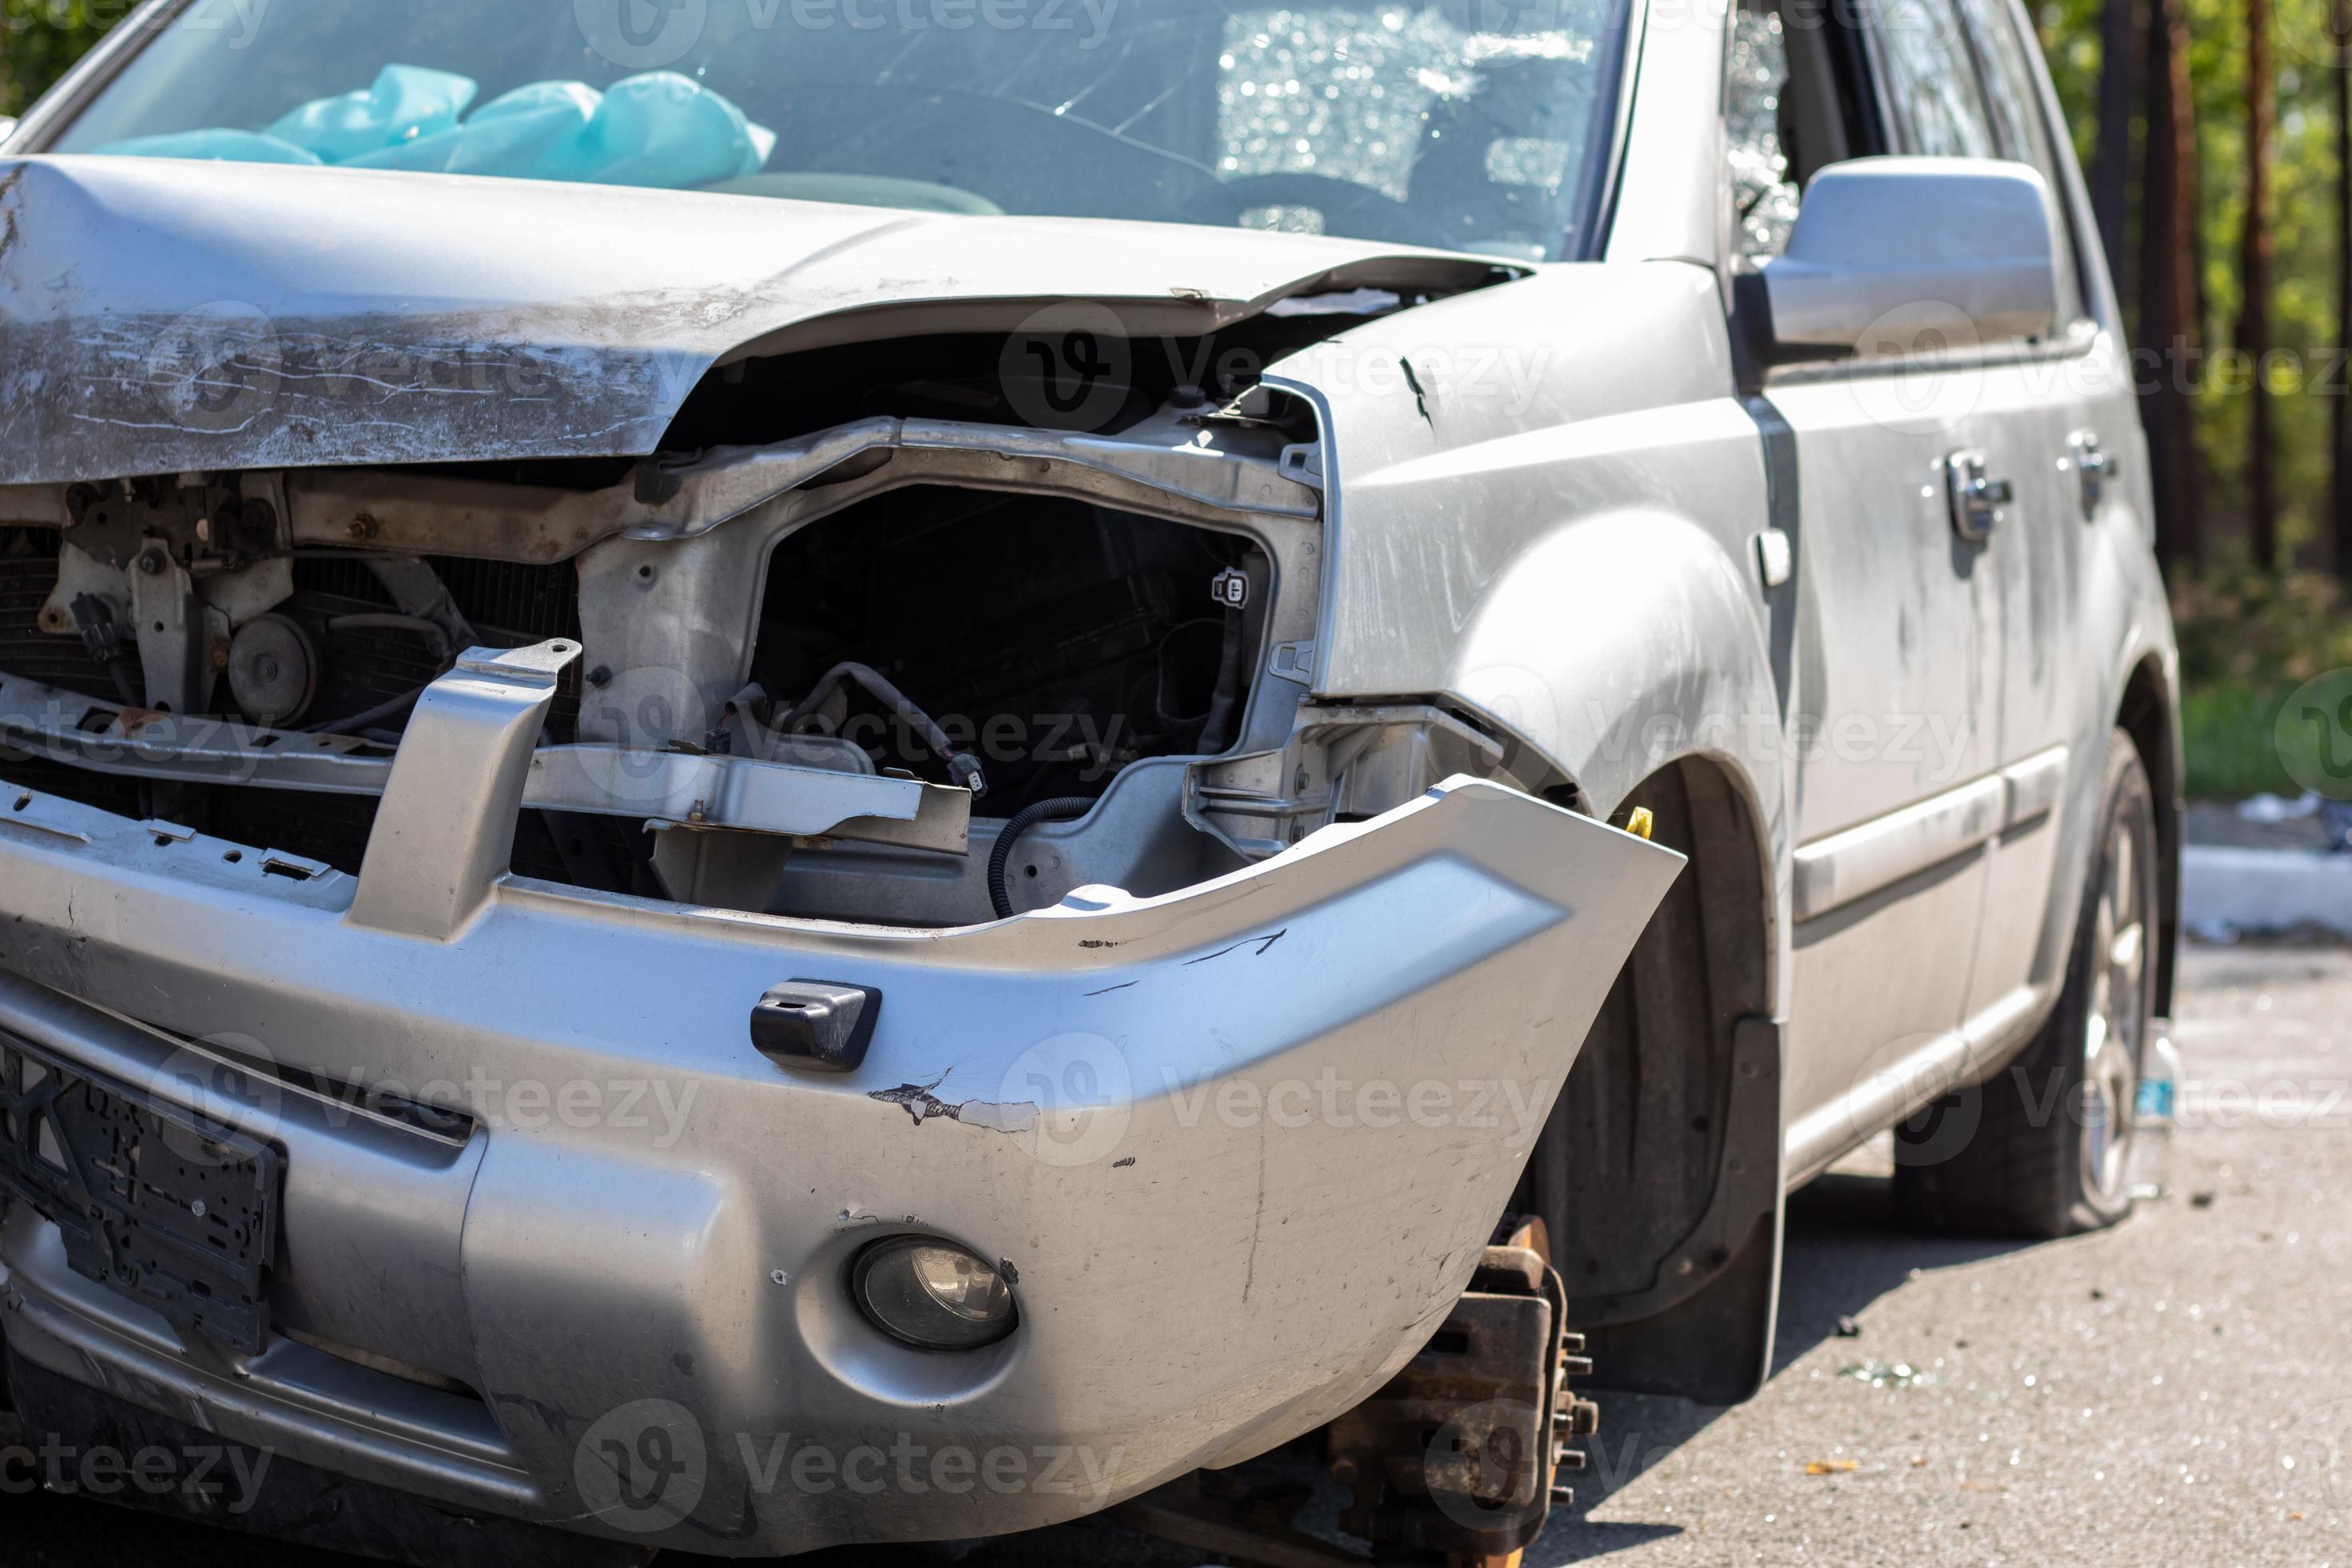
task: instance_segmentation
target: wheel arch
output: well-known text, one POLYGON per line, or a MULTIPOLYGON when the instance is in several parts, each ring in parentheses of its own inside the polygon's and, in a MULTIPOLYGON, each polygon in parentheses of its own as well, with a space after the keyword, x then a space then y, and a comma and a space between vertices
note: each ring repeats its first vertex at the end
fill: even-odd
POLYGON ((1729 1403, 1751 1396, 1769 1373, 1777 1309, 1782 1188, 1780 1033, 1769 1010, 1774 973, 1771 863, 1763 822, 1740 772, 1719 757, 1694 752, 1673 759, 1627 793, 1624 804, 1651 809, 1657 840, 1689 856, 1690 865, 1653 919, 1610 994, 1532 1155, 1513 1207, 1545 1216, 1570 1300, 1570 1324, 1588 1334, 1604 1386, 1729 1403))
POLYGON ((2181 834, 2184 813, 2184 765, 2176 689, 2163 658, 2152 651, 2135 663, 2125 679, 2115 723, 2131 739, 2148 774, 2156 806, 2158 863, 2159 941, 2158 946, 2157 1005, 2159 1016, 2170 1016, 2173 1005, 2179 930, 2181 834))

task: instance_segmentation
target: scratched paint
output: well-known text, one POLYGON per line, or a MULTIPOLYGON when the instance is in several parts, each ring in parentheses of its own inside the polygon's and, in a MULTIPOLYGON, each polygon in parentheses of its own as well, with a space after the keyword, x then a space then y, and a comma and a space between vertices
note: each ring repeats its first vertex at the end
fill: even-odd
POLYGON ((1054 218, 941 218, 795 202, 721 202, 673 193, 123 159, 39 158, 0 166, 0 484, 51 484, 184 471, 650 455, 698 381, 725 356, 913 331, 1011 331, 1052 300, 1101 300, 1132 332, 1186 336, 1222 331, 1293 296, 1376 285, 1423 290, 1477 287, 1505 274, 1491 263, 1337 241, 1204 230, 1184 249, 1103 241, 1096 227, 1054 218))

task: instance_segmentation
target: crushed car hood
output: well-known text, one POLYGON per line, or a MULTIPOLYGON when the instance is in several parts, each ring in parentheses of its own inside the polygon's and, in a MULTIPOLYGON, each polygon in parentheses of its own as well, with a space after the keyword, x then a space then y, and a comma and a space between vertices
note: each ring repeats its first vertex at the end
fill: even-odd
POLYGON ((700 378, 725 357, 938 331, 1010 331, 1055 301, 1099 301, 1130 334, 1214 332, 1286 298, 1364 288, 1451 292, 1496 277, 1498 265, 1474 258, 1319 237, 1112 221, 933 215, 755 198, 510 181, 117 158, 64 157, 0 161, 0 484, 57 483, 195 470, 649 455, 700 378))

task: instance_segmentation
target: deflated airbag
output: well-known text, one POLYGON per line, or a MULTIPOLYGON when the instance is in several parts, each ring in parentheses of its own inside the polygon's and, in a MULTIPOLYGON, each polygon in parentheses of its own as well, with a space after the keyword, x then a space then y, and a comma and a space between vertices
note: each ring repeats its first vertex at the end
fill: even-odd
POLYGON ((653 72, 625 79, 604 93, 578 81, 547 81, 517 88, 466 115, 479 89, 473 79, 396 63, 383 68, 373 87, 303 104, 263 130, 210 129, 117 142, 96 150, 102 154, 388 169, 661 188, 688 188, 745 177, 761 170, 776 146, 773 132, 750 122, 734 102, 675 72, 653 72))

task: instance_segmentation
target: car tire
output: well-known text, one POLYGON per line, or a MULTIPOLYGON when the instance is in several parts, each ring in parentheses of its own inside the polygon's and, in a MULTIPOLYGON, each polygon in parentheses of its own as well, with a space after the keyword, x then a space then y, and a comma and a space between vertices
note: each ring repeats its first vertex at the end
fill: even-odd
POLYGON ((1926 1230, 2047 1240, 2110 1227, 2130 1215, 2135 1101, 2155 1015, 2158 931, 2156 813, 2147 773, 2131 740, 2119 731, 2109 737, 2098 837, 2063 993, 2053 1015, 2023 1055, 1989 1082, 1946 1096, 1895 1128, 1895 1204, 1903 1222, 1926 1230))

